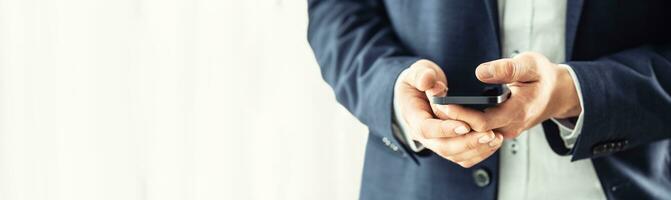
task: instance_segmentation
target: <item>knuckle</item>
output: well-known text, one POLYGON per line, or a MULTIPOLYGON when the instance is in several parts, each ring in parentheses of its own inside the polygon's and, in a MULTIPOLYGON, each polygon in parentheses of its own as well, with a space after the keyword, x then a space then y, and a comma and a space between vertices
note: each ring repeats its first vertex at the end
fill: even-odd
POLYGON ((520 67, 518 62, 514 61, 513 60, 509 66, 508 73, 506 77, 509 79, 507 80, 517 80, 520 74, 520 67))
POLYGON ((480 132, 484 131, 487 127, 487 120, 486 120, 484 115, 473 115, 466 121, 468 121, 468 125, 474 130, 480 132))
POLYGON ((539 53, 535 52, 527 52, 526 55, 527 56, 530 58, 536 58, 543 57, 543 55, 539 53))
POLYGON ((518 136, 522 131, 523 130, 512 129, 510 130, 506 130, 501 133, 505 136, 504 137, 508 136, 508 138, 513 138, 518 136))
POLYGON ((419 60, 412 64, 410 68, 412 69, 416 69, 424 67, 426 64, 426 60, 422 60, 424 59, 420 60, 419 60))
POLYGON ((459 157, 455 156, 449 156, 445 157, 445 158, 455 163, 458 163, 463 161, 463 159, 459 157))
MULTIPOLYGON (((417 70, 414 64, 408 68, 402 71, 400 75, 399 75, 403 83, 407 84, 412 85, 412 77, 413 79, 417 70)), ((402 87, 395 87, 395 89, 399 89, 402 87)))
POLYGON ((422 65, 424 66, 429 64, 430 63, 432 62, 430 61, 425 59, 421 59, 417 61, 414 63, 418 65, 422 65))
POLYGON ((451 157, 452 159, 456 159, 453 157, 450 156, 452 156, 452 152, 449 151, 449 150, 441 148, 442 149, 438 149, 438 154, 440 154, 442 156, 448 158, 446 157, 451 157))
POLYGON ((504 137, 505 138, 511 139, 517 136, 517 135, 510 131, 502 131, 501 133, 504 137))
POLYGON ((458 164, 463 167, 466 168, 471 168, 474 164, 471 162, 459 162, 458 164))
POLYGON ((495 147, 489 146, 487 143, 486 147, 479 149, 478 148, 478 153, 482 155, 482 154, 486 154, 490 152, 494 149, 497 147, 495 147))
POLYGON ((475 118, 475 122, 472 128, 476 130, 477 131, 482 132, 490 129, 489 125, 485 119, 484 118, 484 117, 479 116, 475 118))
POLYGON ((489 147, 486 152, 483 152, 483 154, 491 155, 492 153, 500 148, 502 144, 502 142, 497 142, 495 146, 489 147))
POLYGON ((486 130, 487 126, 487 125, 483 123, 479 123, 477 124, 472 128, 475 129, 477 131, 481 132, 486 130))
POLYGON ((450 152, 447 150, 443 148, 436 148, 438 149, 433 149, 434 152, 442 156, 443 157, 447 158, 451 156, 450 152))
POLYGON ((415 63, 411 65, 411 68, 414 68, 415 70, 420 69, 434 69, 435 66, 438 66, 435 63, 429 60, 423 59, 416 61, 415 63))
POLYGON ((442 155, 440 156, 448 160, 454 162, 458 162, 454 160, 456 159, 455 158, 451 156, 442 156, 442 155))
POLYGON ((475 137, 474 136, 470 142, 466 142, 466 146, 465 144, 466 149, 470 150, 472 149, 476 149, 478 145, 477 144, 478 142, 476 141, 480 138, 475 137))
POLYGON ((509 62, 504 62, 502 66, 500 67, 496 73, 500 77, 506 79, 510 78, 515 72, 516 65, 514 61, 507 61, 509 62))
POLYGON ((472 159, 471 160, 472 162, 470 163, 476 164, 485 159, 484 155, 482 154, 480 155, 479 155, 475 157, 472 159))
POLYGON ((515 57, 518 58, 522 58, 524 59, 537 57, 539 54, 535 52, 524 52, 519 54, 515 57))

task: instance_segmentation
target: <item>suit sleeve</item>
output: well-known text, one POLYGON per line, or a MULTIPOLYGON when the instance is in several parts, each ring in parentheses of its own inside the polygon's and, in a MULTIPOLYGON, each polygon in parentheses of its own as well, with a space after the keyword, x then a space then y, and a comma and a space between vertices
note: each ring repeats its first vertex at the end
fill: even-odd
MULTIPOLYGON (((308 5, 309 20, 308 31, 308 40, 313 50, 320 67, 323 78, 334 90, 337 101, 345 107, 367 126, 372 134, 382 137, 392 138, 392 112, 393 88, 396 79, 402 70, 408 67, 418 59, 407 51, 398 40, 390 24, 383 4, 379 1, 353 0, 309 0, 308 5)), ((399 145, 398 140, 394 140, 395 145, 399 145)))
POLYGON ((582 130, 571 152, 574 160, 597 157, 633 148, 642 145, 665 139, 671 138, 671 93, 671 44, 656 46, 646 46, 621 52, 592 61, 576 61, 567 63, 574 71, 581 85, 584 110, 584 120, 582 130))

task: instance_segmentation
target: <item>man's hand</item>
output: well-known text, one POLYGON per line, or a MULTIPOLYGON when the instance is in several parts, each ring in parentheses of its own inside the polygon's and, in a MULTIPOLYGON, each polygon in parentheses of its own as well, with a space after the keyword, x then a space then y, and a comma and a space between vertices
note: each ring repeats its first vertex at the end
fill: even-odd
POLYGON ((559 118, 566 118, 579 115, 581 109, 576 89, 568 71, 565 67, 551 62, 543 55, 536 53, 523 53, 513 58, 497 60, 481 64, 476 70, 476 75, 479 80, 485 83, 496 84, 507 84, 511 91, 511 96, 507 101, 495 107, 486 109, 484 113, 455 105, 440 106, 439 110, 446 114, 446 118, 454 119, 466 122, 475 130, 479 131, 490 130, 500 133, 506 138, 513 138, 517 136, 523 131, 539 123, 552 117, 559 118))
POLYGON ((400 107, 402 119, 408 126, 411 130, 409 134, 411 138, 423 144, 426 148, 430 149, 437 154, 464 167, 470 167, 480 162, 488 157, 500 147, 503 139, 502 135, 496 135, 491 131, 470 132, 469 125, 461 121, 436 119, 432 113, 432 106, 428 100, 427 95, 443 95, 447 90, 447 80, 442 70, 433 62, 426 60, 419 60, 410 67, 402 72, 395 87, 394 102, 400 107))

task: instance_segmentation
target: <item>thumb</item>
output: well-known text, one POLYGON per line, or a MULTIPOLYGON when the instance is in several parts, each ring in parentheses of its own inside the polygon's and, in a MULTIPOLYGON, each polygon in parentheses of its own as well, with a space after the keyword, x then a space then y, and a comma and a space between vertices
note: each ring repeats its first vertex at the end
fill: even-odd
POLYGON ((520 56, 510 59, 502 59, 484 63, 476 68, 476 75, 479 80, 485 83, 496 84, 504 84, 516 82, 530 82, 538 80, 538 75, 535 70, 536 68, 535 63, 531 60, 530 56, 520 56))

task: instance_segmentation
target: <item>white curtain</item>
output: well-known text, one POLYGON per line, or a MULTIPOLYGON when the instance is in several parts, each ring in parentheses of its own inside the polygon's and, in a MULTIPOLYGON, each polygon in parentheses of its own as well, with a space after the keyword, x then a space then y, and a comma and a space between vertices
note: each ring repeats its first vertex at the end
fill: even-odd
POLYGON ((307 17, 306 0, 0 0, 0 200, 99 200, 244 199, 354 199, 358 197, 367 129, 337 103, 331 90, 322 80, 306 39, 307 17))

